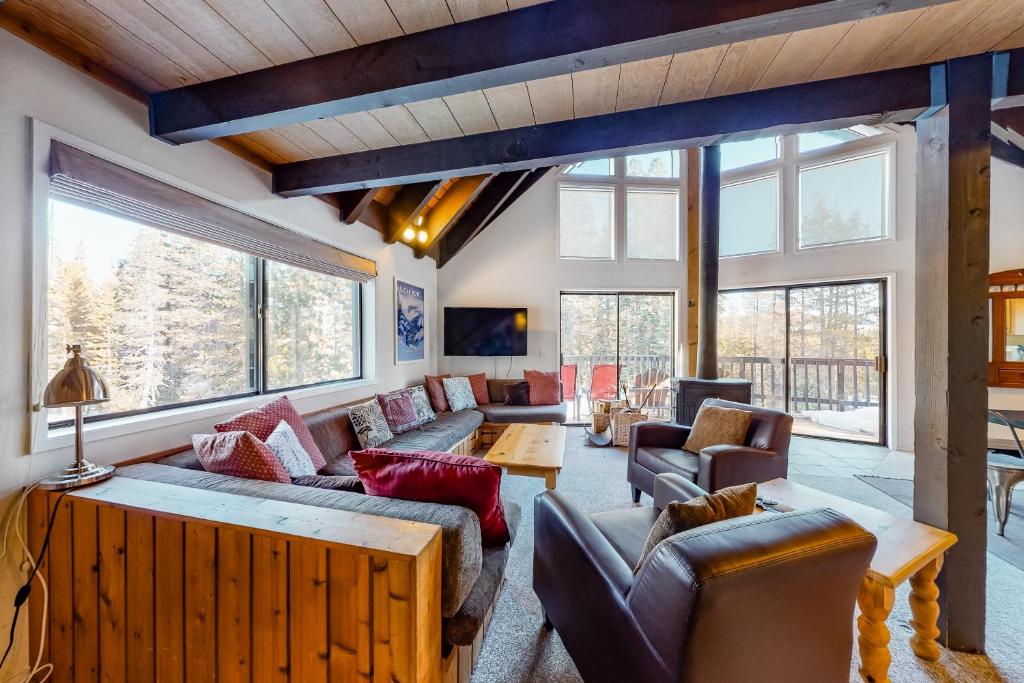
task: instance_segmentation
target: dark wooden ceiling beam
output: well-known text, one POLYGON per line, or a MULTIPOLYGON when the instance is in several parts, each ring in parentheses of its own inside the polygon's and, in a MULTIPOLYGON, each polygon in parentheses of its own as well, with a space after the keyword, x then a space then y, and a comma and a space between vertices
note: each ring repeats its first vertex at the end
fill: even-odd
POLYGON ((154 94, 150 98, 150 134, 174 144, 209 139, 333 116, 639 60, 944 3, 951 0, 760 0, 749 2, 654 0, 558 0, 246 73, 154 94))
POLYGON ((530 171, 501 204, 481 226, 480 231, 488 226, 510 207, 527 191, 539 180, 551 170, 551 167, 544 167, 530 171))
POLYGON ((363 190, 355 190, 346 192, 338 193, 337 197, 339 205, 339 217, 341 221, 347 224, 353 224, 358 220, 371 205, 377 193, 380 188, 371 188, 363 190))
POLYGON ((570 163, 601 156, 620 156, 671 147, 703 146, 766 133, 839 128, 851 125, 909 121, 932 105, 931 67, 920 66, 648 108, 449 139, 282 164, 274 169, 274 191, 286 197, 417 182, 444 175, 459 176, 519 170, 570 163))
POLYGON ((435 242, 432 252, 437 260, 438 269, 444 265, 479 233, 485 224, 518 186, 530 173, 529 171, 515 171, 495 175, 469 208, 454 222, 441 240, 435 242))
MULTIPOLYGON (((283 196, 296 196, 421 181, 426 178, 494 173, 576 162, 591 158, 642 153, 672 147, 681 148, 700 147, 770 134, 782 134, 841 128, 859 124, 905 123, 944 106, 945 65, 923 65, 731 95, 449 139, 296 162, 277 166, 274 172, 274 191, 283 196)), ((1024 53, 1024 49, 1009 52, 1007 97, 1000 98, 999 107, 1024 97, 1024 53)))
POLYGON ((991 140, 992 149, 991 152, 993 157, 1018 167, 1024 170, 1024 149, 1016 145, 993 136, 991 140))
POLYGON ((405 228, 412 225, 417 217, 421 214, 435 194, 441 189, 445 181, 432 180, 410 184, 402 187, 387 206, 388 224, 383 236, 386 242, 391 243, 399 241, 405 228))

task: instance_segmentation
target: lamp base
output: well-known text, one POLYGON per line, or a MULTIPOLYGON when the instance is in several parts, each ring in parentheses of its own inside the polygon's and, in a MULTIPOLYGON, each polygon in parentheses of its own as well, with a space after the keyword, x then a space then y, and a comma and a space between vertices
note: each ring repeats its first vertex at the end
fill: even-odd
POLYGON ((36 487, 43 490, 61 490, 77 488, 106 480, 112 476, 115 468, 110 465, 96 465, 84 460, 70 465, 61 472, 41 480, 36 487))

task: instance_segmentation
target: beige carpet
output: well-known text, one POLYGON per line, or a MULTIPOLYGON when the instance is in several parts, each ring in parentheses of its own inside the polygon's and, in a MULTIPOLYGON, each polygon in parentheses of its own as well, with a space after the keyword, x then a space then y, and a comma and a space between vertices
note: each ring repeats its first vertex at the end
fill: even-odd
MULTIPOLYGON (((533 520, 532 499, 543 490, 543 480, 505 476, 502 491, 522 505, 524 514, 519 534, 511 554, 507 580, 496 609, 492 624, 473 678, 474 683, 537 681, 554 682, 582 680, 556 634, 548 634, 541 626, 541 608, 531 586, 533 520)), ((915 658, 906 642, 912 632, 909 626, 908 585, 897 591, 897 604, 890 619, 893 661, 889 676, 895 683, 912 682, 1024 681, 1024 573, 989 554, 987 656, 968 655, 944 651, 940 661, 931 665, 915 658)), ((625 477, 626 459, 624 449, 593 449, 585 446, 581 429, 570 429, 564 468, 557 487, 584 509, 591 512, 632 506, 625 477)), ((897 514, 910 516, 910 508, 853 477, 793 476, 796 481, 897 514)), ((850 682, 861 681, 856 672, 859 660, 854 652, 850 682)), ((642 504, 651 505, 650 499, 644 497, 642 504)))

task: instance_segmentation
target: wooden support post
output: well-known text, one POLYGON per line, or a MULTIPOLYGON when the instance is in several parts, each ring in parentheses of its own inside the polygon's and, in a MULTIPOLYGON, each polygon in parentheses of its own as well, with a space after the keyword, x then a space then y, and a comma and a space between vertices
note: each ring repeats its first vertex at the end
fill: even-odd
POLYGON ((699 294, 699 271, 700 265, 699 252, 701 181, 701 156, 699 148, 686 149, 687 159, 687 211, 686 220, 687 274, 687 376, 696 377, 697 368, 698 324, 699 310, 698 306, 699 294))
POLYGON ((938 581, 940 643, 952 649, 973 652, 984 651, 986 568, 986 440, 989 236, 992 68, 991 56, 981 55, 949 61, 946 68, 948 106, 932 117, 918 122, 916 266, 915 473, 914 519, 955 533, 959 540, 949 553, 938 581))
POLYGON ((717 310, 719 263, 720 174, 720 147, 710 146, 702 149, 702 163, 700 217, 700 233, 698 319, 697 377, 701 379, 717 379, 717 310))

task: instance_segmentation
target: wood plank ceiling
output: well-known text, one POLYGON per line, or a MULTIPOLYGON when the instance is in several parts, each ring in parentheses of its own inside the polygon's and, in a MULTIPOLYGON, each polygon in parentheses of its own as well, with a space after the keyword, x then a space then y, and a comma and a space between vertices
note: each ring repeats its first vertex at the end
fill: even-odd
MULTIPOLYGON (((226 138, 225 143, 257 163, 268 165, 456 137, 926 63, 975 53, 1024 47, 1024 0, 959 0, 951 3, 683 53, 340 116, 226 138)), ((7 0, 0 5, 0 26, 136 96, 250 71, 535 4, 537 0, 7 0)), ((436 188, 435 206, 457 182, 436 188)), ((380 215, 381 196, 364 204, 380 215)), ((480 183, 467 196, 472 200, 487 183, 480 183)), ((381 233, 393 236, 400 227, 388 226, 381 233)), ((401 194, 396 190, 382 196, 388 201, 401 194)))

